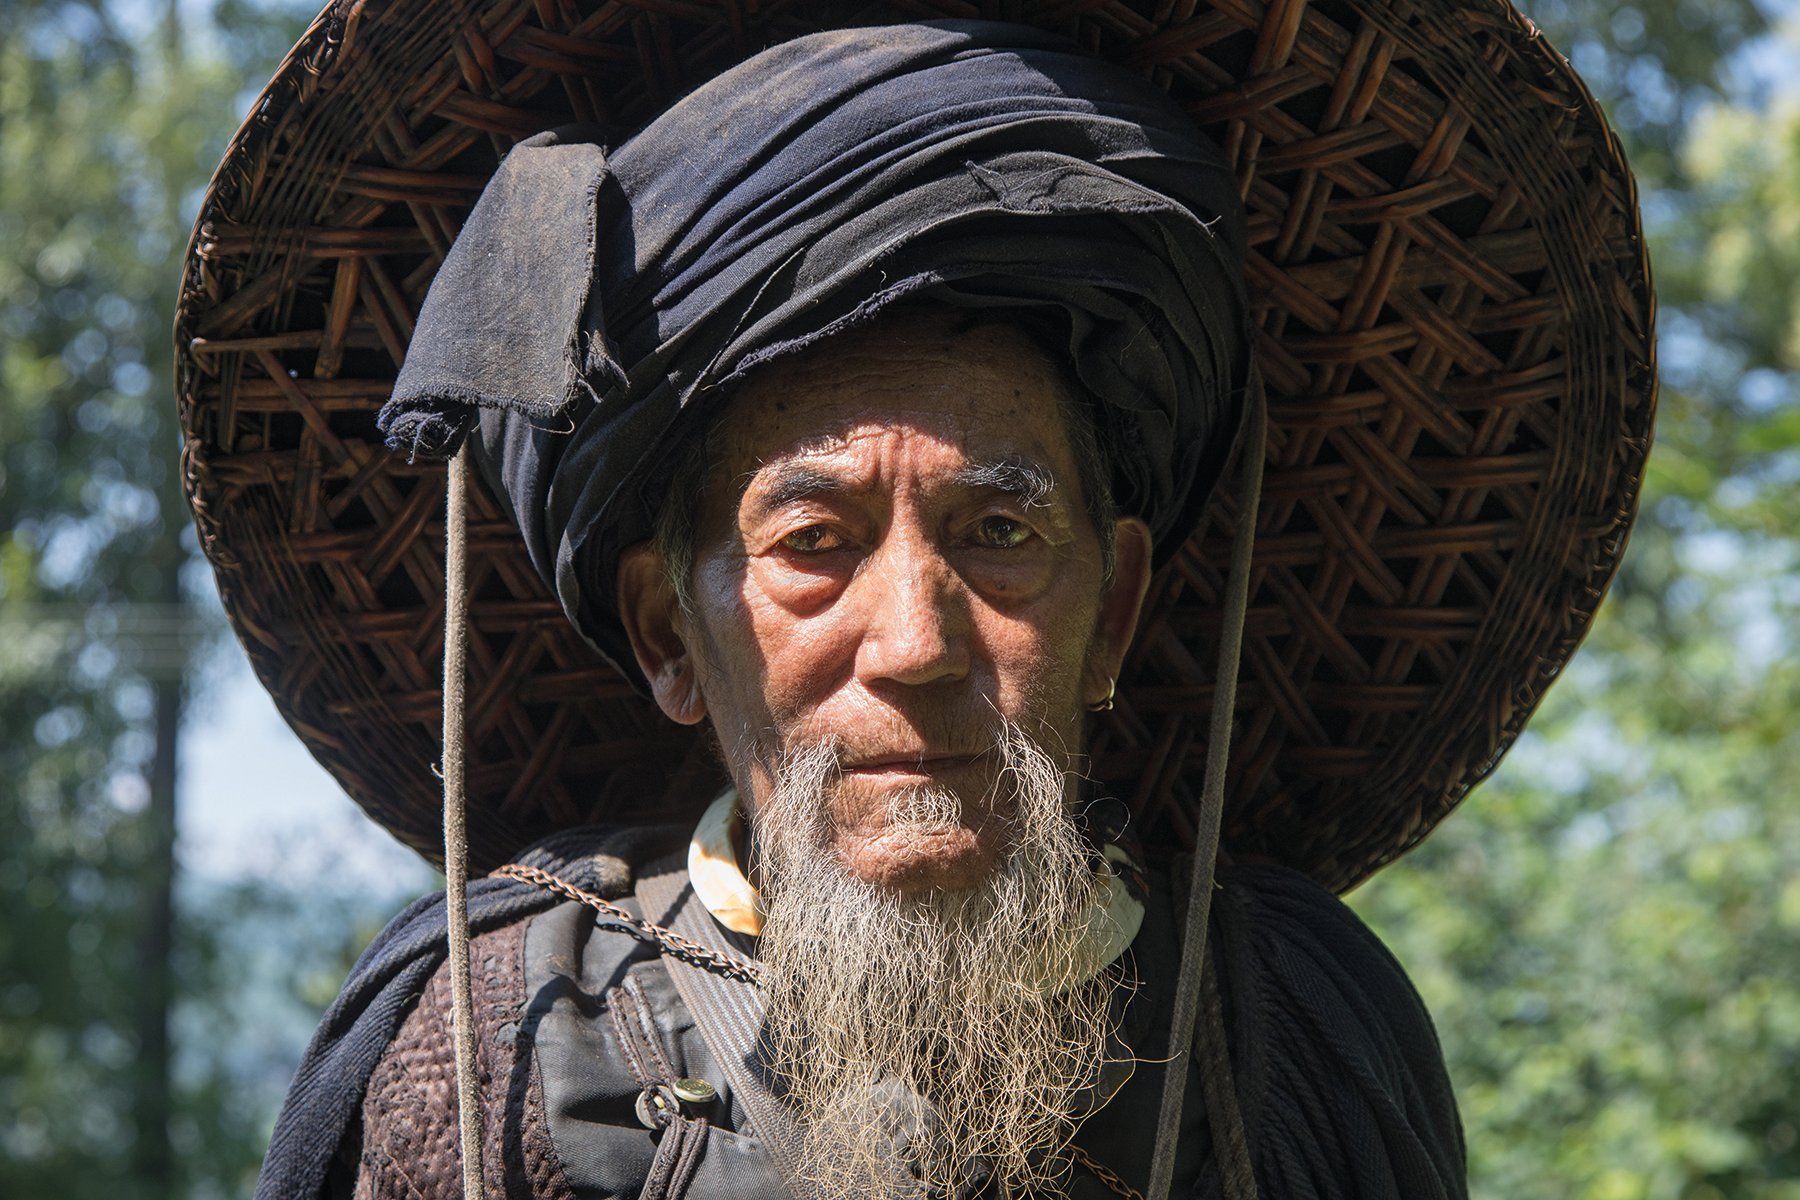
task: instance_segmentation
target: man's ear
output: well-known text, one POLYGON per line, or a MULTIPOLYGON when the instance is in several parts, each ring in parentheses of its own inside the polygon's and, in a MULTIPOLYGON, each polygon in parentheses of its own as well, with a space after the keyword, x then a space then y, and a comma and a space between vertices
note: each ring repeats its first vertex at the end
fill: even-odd
POLYGON ((688 648, 685 624, 676 596, 665 571, 662 557, 650 543, 641 543, 626 550, 621 557, 618 575, 618 610, 639 667, 649 683, 658 706, 671 719, 683 725, 696 725, 706 717, 706 704, 699 685, 697 666, 688 648))
POLYGON ((1118 520, 1114 536, 1114 569, 1112 579, 1103 595, 1083 680, 1083 701, 1091 707, 1110 700, 1126 654, 1136 630, 1151 579, 1152 536, 1147 524, 1140 518, 1128 517, 1118 520))

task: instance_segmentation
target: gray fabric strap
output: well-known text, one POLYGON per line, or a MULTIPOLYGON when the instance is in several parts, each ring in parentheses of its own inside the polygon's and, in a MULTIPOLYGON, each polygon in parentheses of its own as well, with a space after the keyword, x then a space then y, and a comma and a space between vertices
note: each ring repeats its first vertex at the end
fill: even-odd
POLYGON ((445 616, 443 675, 443 740, 441 775, 443 780, 447 934, 452 993, 454 1064, 459 1113, 459 1136, 464 1200, 485 1200, 478 1074, 474 1028, 467 903, 468 871, 465 758, 467 622, 468 618, 467 564, 468 454, 459 451, 449 463, 446 502, 445 616))
POLYGON ((1201 1070, 1224 1200, 1256 1200, 1257 1192, 1250 1156, 1223 1043, 1223 1024, 1215 989, 1201 1014, 1202 976, 1208 973, 1207 934, 1224 805, 1224 793, 1265 456, 1267 412, 1259 378, 1253 371, 1245 422, 1239 433, 1237 509, 1231 560, 1223 598, 1224 606, 1200 808, 1195 825, 1195 842, 1168 1050, 1170 1065, 1166 1074, 1148 1192, 1149 1200, 1170 1200, 1177 1138, 1185 1095, 1185 1063, 1198 1022, 1203 1021, 1201 1070))
MULTIPOLYGON (((792 1114, 769 1084, 769 1069, 763 1059, 764 1009, 759 991, 752 985, 714 973, 667 953, 662 958, 681 997, 726 1074, 728 1084, 739 1099, 760 1142, 772 1157, 795 1200, 817 1200, 820 1194, 804 1174, 799 1151, 799 1130, 792 1114)), ((721 945, 716 926, 695 896, 684 868, 644 876, 637 881, 636 892, 644 917, 710 949, 739 953, 721 945)))

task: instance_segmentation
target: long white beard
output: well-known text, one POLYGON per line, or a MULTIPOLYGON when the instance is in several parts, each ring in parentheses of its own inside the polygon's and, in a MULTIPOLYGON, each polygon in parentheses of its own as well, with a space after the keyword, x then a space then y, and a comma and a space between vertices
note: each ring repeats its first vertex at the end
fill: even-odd
MULTIPOLYGON (((1087 942, 1098 891, 1087 845, 1067 812, 1065 777, 1053 759, 1014 727, 998 734, 1003 795, 994 810, 1008 814, 1009 845, 991 878, 980 888, 911 898, 865 883, 845 869, 831 848, 827 801, 838 770, 835 749, 825 744, 789 756, 756 823, 766 915, 761 941, 769 1024, 776 1060, 803 1128, 803 1159, 828 1197, 880 1197, 891 1191, 897 1135, 920 1181, 953 1194, 991 1174, 999 1196, 1060 1189, 1069 1166, 1062 1154, 1084 1091, 1092 1085, 1106 1058, 1116 977, 1110 970, 1092 978, 1087 942)), ((904 795, 892 806, 891 819, 925 825, 958 819, 963 805, 955 794, 929 789, 904 795)))

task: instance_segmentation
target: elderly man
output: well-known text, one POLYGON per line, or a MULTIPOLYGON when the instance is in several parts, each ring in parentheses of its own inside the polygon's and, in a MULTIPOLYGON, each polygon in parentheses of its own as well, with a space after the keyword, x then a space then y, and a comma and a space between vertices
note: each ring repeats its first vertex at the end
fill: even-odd
MULTIPOLYGON (((575 1195, 938 1195, 1109 1194, 1148 1183, 1178 973, 1171 883, 1081 786, 1086 713, 1109 704, 1145 600, 1158 540, 1210 491, 1252 390, 1241 280, 1242 217, 1218 155, 1153 88, 1029 30, 980 24, 828 33, 783 44, 718 77, 605 157, 574 133, 534 139, 503 164, 436 277, 383 423, 400 449, 445 452, 464 433, 590 638, 625 648, 667 718, 710 727, 731 782, 684 854, 621 853, 642 916, 744 962, 755 1037, 708 1013, 707 975, 661 945, 597 931, 579 901, 475 940, 475 961, 519 959, 511 985, 473 1001, 518 1012, 512 1083, 538 1072, 543 1092, 488 1093, 487 1120, 548 1131, 542 1163, 522 1145, 515 1166, 560 1176, 575 1195), (652 256, 682 287, 692 331, 633 409, 582 400, 629 343, 632 287, 652 256), (827 197, 731 238, 706 227, 748 223, 802 181, 827 197), (654 885, 683 861, 711 928, 654 885), (707 381, 678 413, 654 418, 657 389, 694 375, 707 381), (662 419, 674 448, 641 442, 630 425, 662 419), (577 394, 556 412, 531 407, 553 385, 577 394), (818 111, 770 107, 792 89, 814 96, 818 111), (671 159, 668 148, 721 144, 732 153, 671 159), (607 238, 631 230, 629 263, 607 238)), ((1250 931, 1232 966, 1265 1021, 1323 1028, 1356 1006, 1380 1017, 1346 1038, 1303 1036, 1241 1069, 1308 1076, 1274 1108, 1318 1107, 1345 1128, 1283 1151, 1307 1174, 1417 1197, 1463 1193, 1458 1119, 1430 1025, 1408 984, 1328 894, 1300 878, 1247 873, 1233 887, 1283 900, 1340 931, 1295 981, 1261 976, 1250 931)), ((427 1001, 408 1015, 366 1090, 354 1172, 357 1195, 401 1197, 418 1185, 424 1083, 446 1064, 443 1011, 427 1001)), ((1205 1071, 1184 1054, 1186 1129, 1166 1138, 1181 1193, 1210 1185, 1205 1071)), ((566 864, 516 878, 555 887, 566 864)))
MULTIPOLYGON (((1275 841, 1215 859, 1263 441, 1252 307, 1244 289, 1249 181, 1156 85, 1049 34, 1015 25, 947 21, 830 31, 786 40, 715 75, 616 147, 580 127, 528 137, 504 158, 430 279, 381 428, 410 458, 452 457, 448 642, 461 645, 466 547, 462 464, 472 459, 575 629, 678 725, 705 729, 721 785, 698 793, 703 765, 628 808, 705 811, 671 822, 569 820, 468 890, 469 974, 460 968, 464 918, 429 899, 402 916, 365 955, 308 1053, 271 1146, 258 1196, 756 1197, 1142 1195, 1451 1197, 1465 1194, 1462 1137, 1438 1045, 1420 1001, 1386 950, 1275 841), (1178 824, 1198 854, 1141 843, 1129 806, 1094 775, 1092 717, 1112 709, 1158 568, 1182 552, 1215 490, 1231 494, 1238 543, 1208 640, 1222 646, 1202 803, 1178 824)), ((523 634, 446 687, 446 791, 460 796, 461 713, 501 704, 523 634)), ((1414 413, 1413 382, 1345 371, 1322 420, 1352 424, 1371 388, 1414 413)), ((377 484, 377 460, 344 454, 373 511, 411 508, 377 484)), ((1189 665, 1198 649, 1166 604, 1154 623, 1162 651, 1189 665)), ((1524 367, 1472 390, 1484 412, 1519 404, 1524 367)), ((1513 307, 1463 319, 1486 337, 1538 310, 1489 279, 1513 307)), ((322 313, 328 339, 366 282, 358 266, 322 313)), ((568 60, 579 40, 517 36, 514 53, 568 60)), ((536 746, 506 803, 552 787, 536 746)), ((1469 442, 1490 476, 1517 469, 1495 435, 1469 442)), ((1339 662, 1372 617, 1325 637, 1339 662)), ((1378 620, 1416 622, 1403 587, 1378 620)), ((344 177, 392 190, 396 179, 350 164, 344 177)), ((1453 341, 1432 306, 1415 327, 1453 341)), ((328 35, 351 44, 359 8, 328 35)), ((1436 444, 1402 422, 1397 442, 1436 444)), ((271 382, 307 397, 297 372, 271 382)), ((1335 488, 1330 462, 1307 478, 1335 488)))

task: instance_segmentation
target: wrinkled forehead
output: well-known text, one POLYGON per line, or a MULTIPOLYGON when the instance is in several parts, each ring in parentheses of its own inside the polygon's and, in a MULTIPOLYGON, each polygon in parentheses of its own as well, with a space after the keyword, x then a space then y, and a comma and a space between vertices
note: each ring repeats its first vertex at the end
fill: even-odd
POLYGON ((737 389, 719 420, 708 490, 724 488, 732 500, 749 490, 794 485, 810 477, 847 488, 893 486, 899 467, 942 475, 947 482, 1043 494, 1059 487, 1075 489, 1077 465, 1069 434, 1070 410, 1081 401, 1070 372, 1028 330, 1012 322, 954 310, 925 308, 887 314, 864 328, 764 366, 737 389))

